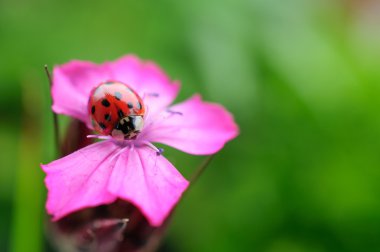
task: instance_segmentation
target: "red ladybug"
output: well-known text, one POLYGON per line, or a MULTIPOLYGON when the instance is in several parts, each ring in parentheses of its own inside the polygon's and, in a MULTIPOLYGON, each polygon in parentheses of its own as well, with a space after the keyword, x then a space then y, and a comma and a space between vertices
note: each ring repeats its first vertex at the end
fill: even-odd
POLYGON ((95 131, 103 135, 110 135, 117 139, 132 139, 136 137, 141 130, 144 123, 145 107, 142 100, 138 94, 126 84, 114 81, 111 81, 102 83, 93 89, 91 92, 88 104, 88 111, 95 131))

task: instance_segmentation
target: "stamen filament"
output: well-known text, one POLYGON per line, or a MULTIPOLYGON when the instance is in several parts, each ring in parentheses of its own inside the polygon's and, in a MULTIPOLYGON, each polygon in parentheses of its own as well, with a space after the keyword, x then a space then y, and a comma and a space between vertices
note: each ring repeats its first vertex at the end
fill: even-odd
POLYGON ((110 160, 110 163, 121 154, 124 150, 124 149, 128 147, 128 146, 124 147, 123 147, 114 154, 113 155, 110 160))
POLYGON ((164 149, 162 148, 158 148, 151 143, 147 141, 143 140, 145 141, 141 141, 141 143, 146 145, 155 151, 156 151, 157 156, 161 155, 164 151, 164 149))
POLYGON ((112 137, 110 136, 96 135, 87 135, 87 138, 92 138, 106 140, 112 139, 112 137))

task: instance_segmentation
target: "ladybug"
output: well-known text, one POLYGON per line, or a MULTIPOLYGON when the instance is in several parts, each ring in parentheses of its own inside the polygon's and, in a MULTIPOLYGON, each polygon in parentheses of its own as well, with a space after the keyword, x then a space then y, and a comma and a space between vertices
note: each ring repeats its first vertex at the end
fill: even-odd
POLYGON ((113 81, 109 81, 107 82, 103 82, 92 90, 90 96, 88 103, 88 112, 95 131, 102 135, 109 135, 117 139, 134 139, 141 131, 144 123, 145 107, 141 98, 136 92, 127 85, 121 82, 113 81))

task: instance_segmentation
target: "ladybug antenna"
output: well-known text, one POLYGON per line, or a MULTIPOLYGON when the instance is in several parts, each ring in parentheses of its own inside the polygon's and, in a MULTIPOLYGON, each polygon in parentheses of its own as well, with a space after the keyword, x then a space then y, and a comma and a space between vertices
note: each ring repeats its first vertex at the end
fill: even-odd
MULTIPOLYGON (((59 131, 59 127, 57 114, 53 111, 52 110, 53 115, 54 133, 54 139, 56 147, 57 152, 60 152, 60 146, 59 131)), ((52 80, 50 72, 47 65, 45 64, 44 68, 49 82, 50 90, 52 89, 52 80)), ((51 101, 51 106, 53 103, 53 98, 51 101)))

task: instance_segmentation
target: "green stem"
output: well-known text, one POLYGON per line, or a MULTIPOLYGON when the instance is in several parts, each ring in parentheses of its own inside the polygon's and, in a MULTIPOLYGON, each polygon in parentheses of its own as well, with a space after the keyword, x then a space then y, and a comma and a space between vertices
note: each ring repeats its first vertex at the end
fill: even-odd
MULTIPOLYGON (((59 126, 57 114, 52 111, 53 115, 54 133, 54 138, 56 150, 59 154, 61 154, 60 151, 61 150, 60 147, 59 130, 59 126)), ((53 86, 51 75, 47 65, 44 66, 45 72, 46 74, 49 82, 50 90, 52 89, 52 84, 53 86)), ((53 102, 51 98, 51 106, 53 102)))

